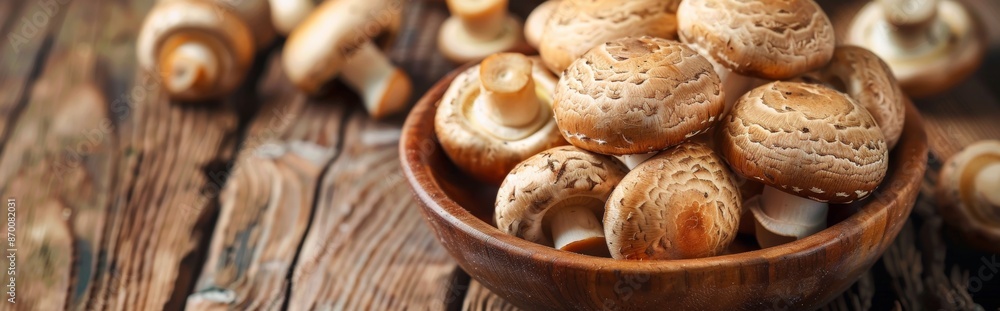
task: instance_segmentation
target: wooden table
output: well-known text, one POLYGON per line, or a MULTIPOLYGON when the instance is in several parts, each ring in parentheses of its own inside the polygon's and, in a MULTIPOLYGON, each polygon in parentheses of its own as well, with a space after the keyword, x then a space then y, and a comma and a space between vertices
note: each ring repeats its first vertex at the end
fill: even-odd
MULTIPOLYGON (((167 101, 156 78, 135 69, 135 35, 153 0, 121 1, 94 0, 0 1, 3 40, 0 49, 0 195, 16 200, 17 310, 92 309, 346 309, 514 310, 513 306, 489 292, 457 267, 422 220, 399 169, 397 147, 403 116, 372 122, 351 93, 310 100, 291 86, 275 61, 279 45, 258 59, 250 80, 235 94, 222 101, 188 104, 167 101)), ((991 255, 972 250, 948 235, 926 190, 899 239, 879 263, 828 309, 906 308, 947 309, 978 303, 990 310, 1000 307, 1000 277, 980 280, 983 286, 974 292, 968 286, 991 255)), ((987 62, 977 76, 946 95, 917 102, 925 117, 933 150, 928 190, 942 159, 974 140, 1000 137, 1000 24, 1000 5, 991 0, 968 0, 988 21, 993 50, 987 62)), ((435 51, 436 29, 448 14, 442 1, 412 1, 406 8, 404 30, 387 53, 413 76, 417 95, 454 67, 435 51)), ((523 17, 538 1, 511 1, 513 10, 523 17)), ((836 20, 842 20, 856 5, 828 8, 836 20)))

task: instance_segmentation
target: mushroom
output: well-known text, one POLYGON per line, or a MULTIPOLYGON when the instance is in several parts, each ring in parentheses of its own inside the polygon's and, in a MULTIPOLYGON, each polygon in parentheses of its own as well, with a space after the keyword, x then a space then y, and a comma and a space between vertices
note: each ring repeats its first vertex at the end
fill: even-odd
POLYGON ((405 106, 411 92, 411 81, 404 72, 392 65, 388 58, 370 41, 370 36, 379 34, 386 25, 370 13, 387 9, 392 0, 338 0, 321 3, 288 37, 282 57, 284 68, 291 81, 301 89, 312 94, 321 93, 323 87, 339 74, 345 83, 359 94, 370 116, 377 119, 402 110, 405 106))
POLYGON ((968 146, 948 160, 942 168, 937 186, 938 207, 944 219, 962 234, 974 245, 987 251, 1000 252, 1000 140, 985 140, 968 146))
POLYGON ((604 218, 604 232, 612 258, 633 260, 698 258, 717 255, 725 251, 737 234, 741 212, 740 193, 733 176, 724 163, 709 147, 697 142, 686 142, 662 152, 637 166, 623 178, 607 200, 604 218))
POLYGON ((550 149, 533 156, 520 163, 507 175, 499 189, 495 205, 495 218, 497 226, 501 231, 529 241, 567 251, 597 256, 608 257, 608 250, 604 236, 605 232, 600 222, 606 201, 613 190, 627 173, 626 167, 610 157, 591 153, 571 146, 563 146, 550 149))
POLYGON ((543 150, 565 144, 552 117, 551 96, 556 78, 539 65, 539 60, 514 53, 502 53, 487 57, 481 64, 468 69, 456 77, 442 98, 435 116, 435 131, 444 151, 457 166, 475 178, 493 184, 499 184, 511 169, 521 161, 543 150))
POLYGON ((669 39, 676 38, 676 9, 680 0, 642 0, 618 1, 563 0, 558 6, 546 25, 541 38, 539 52, 547 67, 555 73, 559 73, 566 69, 570 64, 592 48, 602 43, 628 36, 651 36, 669 39))
POLYGON ((847 42, 867 48, 885 60, 907 94, 916 97, 925 97, 940 93, 956 85, 976 70, 984 57, 986 47, 985 38, 974 17, 956 0, 879 0, 868 4, 857 14, 848 31, 847 42))
POLYGON ((841 46, 836 48, 834 55, 829 64, 817 72, 806 75, 806 79, 814 79, 849 95, 859 104, 864 107, 872 114, 883 133, 890 150, 895 146, 902 132, 905 116, 905 96, 887 64, 876 55, 866 49, 854 46, 841 46))
POLYGON ((524 42, 522 35, 522 27, 519 21, 508 13, 508 0, 446 0, 447 5, 452 15, 441 26, 438 37, 438 47, 445 57, 456 63, 465 63, 483 58, 492 54, 511 50, 524 42))
POLYGON ((524 29, 524 35, 527 42, 533 48, 538 49, 547 23, 553 15, 561 0, 550 0, 541 3, 530 13, 525 22, 524 29))
POLYGON ((556 88, 553 108, 556 122, 568 142, 582 149, 608 155, 624 156, 631 167, 658 152, 708 130, 715 124, 723 110, 723 94, 718 77, 708 60, 678 41, 649 37, 619 39, 599 45, 571 64, 563 73, 556 88))
POLYGON ((749 179, 754 179, 766 185, 761 196, 743 202, 753 213, 757 222, 756 236, 761 247, 770 247, 810 235, 825 228, 828 203, 847 203, 867 197, 879 184, 887 172, 888 150, 884 137, 871 114, 847 95, 819 84, 791 82, 774 82, 752 90, 740 99, 718 132, 722 153, 735 172, 749 179))
POLYGON ((268 0, 271 12, 271 20, 278 33, 288 36, 298 25, 302 21, 314 10, 316 6, 313 0, 268 0))
POLYGON ((139 64, 148 71, 158 73, 171 97, 182 100, 204 100, 228 94, 242 82, 253 58, 255 42, 250 30, 240 17, 232 10, 206 1, 166 1, 158 4, 148 15, 137 39, 137 55, 139 64))
POLYGON ((728 95, 726 109, 727 114, 738 98, 758 84, 752 78, 775 80, 792 78, 825 65, 831 58, 835 43, 833 26, 824 12, 813 0, 772 1, 696 0, 686 0, 681 3, 677 10, 678 32, 681 41, 690 44, 693 48, 711 61, 728 95))

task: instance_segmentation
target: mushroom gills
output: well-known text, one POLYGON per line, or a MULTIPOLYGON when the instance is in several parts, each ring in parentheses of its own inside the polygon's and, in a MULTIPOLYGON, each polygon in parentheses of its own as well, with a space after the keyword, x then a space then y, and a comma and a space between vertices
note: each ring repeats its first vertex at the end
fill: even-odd
POLYGON ((602 223, 594 212, 596 210, 603 210, 604 203, 597 199, 589 197, 571 197, 557 203, 546 216, 555 248, 566 251, 600 257, 610 257, 610 253, 607 247, 602 223))
POLYGON ((756 236, 761 248, 765 248, 779 245, 800 239, 825 229, 828 204, 790 194, 766 185, 762 194, 747 201, 746 205, 753 213, 756 220, 756 236))

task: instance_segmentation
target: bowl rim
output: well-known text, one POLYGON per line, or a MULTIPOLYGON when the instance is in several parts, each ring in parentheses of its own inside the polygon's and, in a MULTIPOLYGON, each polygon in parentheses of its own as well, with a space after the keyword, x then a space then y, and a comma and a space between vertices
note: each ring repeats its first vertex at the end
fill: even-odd
MULTIPOLYGON (((407 117, 402 130, 399 147, 401 166, 413 194, 424 207, 424 211, 431 211, 456 230, 496 249, 502 250, 512 256, 531 258, 538 261, 546 261, 571 269, 592 270, 596 267, 611 268, 624 273, 657 273, 716 269, 722 266, 743 265, 770 261, 779 258, 787 260, 805 257, 839 243, 841 238, 864 235, 863 230, 882 217, 888 220, 895 218, 905 220, 911 213, 917 194, 913 194, 911 199, 901 194, 903 190, 917 184, 915 192, 920 192, 919 184, 922 180, 927 166, 928 144, 921 118, 912 102, 907 99, 904 131, 900 141, 890 154, 890 160, 901 160, 902 164, 890 165, 890 173, 864 202, 862 207, 847 218, 817 233, 796 241, 773 247, 731 254, 692 259, 635 261, 596 257, 562 251, 512 236, 481 220, 449 197, 439 185, 429 165, 423 161, 419 151, 408 149, 407 145, 416 145, 413 139, 429 133, 437 149, 438 141, 434 132, 433 119, 439 99, 455 77, 473 64, 467 64, 454 70, 437 82, 417 103, 407 117), (900 211, 895 215, 888 215, 889 211, 900 211), (888 208, 901 204, 905 206, 893 209, 888 208), (904 199, 910 202, 897 202, 904 199)), ((882 251, 896 238, 901 222, 894 231, 880 238, 875 246, 882 251)))

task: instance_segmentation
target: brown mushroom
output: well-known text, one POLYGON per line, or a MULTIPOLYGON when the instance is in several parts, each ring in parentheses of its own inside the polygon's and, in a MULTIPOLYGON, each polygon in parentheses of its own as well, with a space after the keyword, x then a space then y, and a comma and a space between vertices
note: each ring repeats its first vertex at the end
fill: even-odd
POLYGON ((565 144, 552 117, 551 99, 555 78, 539 65, 539 60, 514 53, 502 53, 489 56, 479 65, 471 67, 458 76, 443 96, 435 117, 435 131, 445 152, 457 166, 475 178, 494 184, 499 184, 511 169, 521 161, 543 150, 565 144))
POLYGON ((811 0, 767 1, 705 0, 684 0, 678 8, 678 33, 681 40, 694 46, 713 61, 738 74, 774 80, 791 78, 823 66, 831 59, 835 43, 834 31, 830 20, 818 4, 811 0))
POLYGON ((345 83, 360 95, 369 114, 374 118, 380 118, 402 110, 406 105, 411 92, 411 82, 404 72, 392 65, 389 59, 370 41, 370 37, 378 34, 386 27, 388 22, 375 18, 373 13, 388 9, 393 0, 338 0, 325 2, 316 8, 289 36, 285 44, 282 60, 287 75, 299 88, 311 94, 321 93, 324 86, 339 75, 345 83))
POLYGON ((718 77, 707 60, 684 44, 671 40, 648 37, 619 39, 601 44, 585 54, 564 71, 555 92, 554 105, 555 120, 567 141, 576 146, 597 153, 641 158, 631 162, 631 167, 659 151, 706 131, 716 123, 723 110, 723 94, 718 77))
POLYGON ((775 82, 754 89, 739 100, 719 131, 719 144, 724 156, 735 172, 743 176, 757 180, 766 185, 762 195, 745 203, 757 220, 757 238, 762 247, 769 247, 807 236, 825 228, 827 203, 847 203, 867 197, 881 182, 887 171, 888 151, 884 137, 870 113, 845 94, 818 84, 790 82, 775 82))
POLYGON ((946 221, 972 244, 987 251, 1000 252, 1000 140, 987 140, 978 142, 968 146, 952 157, 943 165, 937 185, 937 195, 939 210, 946 221))
POLYGON ((855 16, 847 35, 847 42, 867 48, 885 60, 907 94, 916 97, 925 97, 940 93, 955 86, 975 71, 985 55, 986 40, 975 18, 956 0, 878 0, 868 4, 855 16))
POLYGON ((625 176, 611 194, 607 202, 604 217, 604 232, 612 258, 633 260, 698 258, 717 255, 725 251, 737 234, 741 212, 739 190, 732 174, 721 159, 707 146, 694 142, 686 142, 662 152, 639 165, 625 176))
POLYGON ((556 73, 562 72, 575 60, 579 58, 590 49, 608 41, 630 36, 650 36, 670 39, 676 37, 676 10, 679 0, 633 0, 629 1, 587 0, 564 0, 558 5, 543 32, 539 52, 546 65, 551 70, 556 73))
POLYGON ((253 58, 255 42, 250 30, 238 14, 226 6, 222 6, 206 1, 165 1, 155 6, 148 15, 137 39, 137 55, 140 66, 149 71, 158 73, 166 89, 172 98, 183 100, 201 100, 219 97, 229 93, 242 82, 253 58))
POLYGON ((438 47, 445 57, 456 63, 465 63, 483 58, 492 54, 509 51, 524 42, 521 23, 507 12, 508 0, 446 0, 451 15, 441 26, 438 37, 438 47))
POLYGON ((524 29, 524 35, 527 43, 532 47, 539 50, 539 48, 546 25, 553 15, 561 0, 550 0, 541 3, 530 13, 525 22, 524 29))
POLYGON ((504 180, 498 192, 495 208, 495 219, 498 228, 502 231, 529 241, 563 250, 596 256, 609 256, 600 219, 604 212, 605 201, 627 172, 627 168, 617 161, 609 157, 592 153, 570 146, 563 146, 544 151, 527 159, 516 166, 504 180))
POLYGON ((897 142, 902 132, 905 116, 905 104, 906 96, 900 88, 888 65, 873 53, 863 48, 854 46, 841 46, 836 48, 833 57, 828 65, 814 73, 807 75, 807 78, 815 79, 851 96, 856 102, 867 109, 873 116, 886 139, 887 145, 891 150, 897 142))

